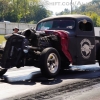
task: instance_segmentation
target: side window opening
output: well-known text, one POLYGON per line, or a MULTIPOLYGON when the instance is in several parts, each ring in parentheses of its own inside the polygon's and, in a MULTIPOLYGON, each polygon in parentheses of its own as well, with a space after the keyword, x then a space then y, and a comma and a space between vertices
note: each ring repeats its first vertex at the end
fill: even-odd
POLYGON ((75 21, 73 20, 54 20, 53 27, 53 28, 60 29, 73 29, 75 26, 75 21))
POLYGON ((83 31, 92 31, 92 24, 89 22, 83 23, 82 21, 80 22, 79 23, 79 29, 83 31))
POLYGON ((50 20, 49 20, 41 22, 37 25, 36 29, 37 31, 46 30, 74 30, 75 28, 75 20, 69 19, 58 19, 52 20, 54 19, 50 20))

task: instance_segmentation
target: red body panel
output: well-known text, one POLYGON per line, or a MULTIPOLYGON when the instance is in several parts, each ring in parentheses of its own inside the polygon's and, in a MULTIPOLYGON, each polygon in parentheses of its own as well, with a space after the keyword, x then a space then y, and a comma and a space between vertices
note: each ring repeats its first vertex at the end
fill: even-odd
POLYGON ((55 31, 56 30, 53 31, 49 30, 51 31, 48 30, 44 32, 47 32, 45 33, 52 32, 54 34, 58 35, 59 36, 61 40, 61 44, 62 50, 65 55, 72 64, 72 58, 69 52, 68 47, 68 34, 64 31, 59 30, 55 31))

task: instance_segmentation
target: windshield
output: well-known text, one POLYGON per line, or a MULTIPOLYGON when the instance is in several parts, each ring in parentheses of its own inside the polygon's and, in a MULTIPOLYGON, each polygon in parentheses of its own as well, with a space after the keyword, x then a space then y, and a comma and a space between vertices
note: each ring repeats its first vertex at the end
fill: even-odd
POLYGON ((48 21, 42 22, 38 24, 36 29, 37 31, 46 30, 68 30, 68 29, 70 30, 74 29, 75 25, 75 21, 73 20, 51 20, 53 21, 48 21))

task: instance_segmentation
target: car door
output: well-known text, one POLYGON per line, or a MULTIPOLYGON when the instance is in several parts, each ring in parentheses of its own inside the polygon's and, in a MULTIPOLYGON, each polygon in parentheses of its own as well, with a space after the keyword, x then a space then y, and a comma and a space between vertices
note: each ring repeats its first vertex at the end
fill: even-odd
POLYGON ((93 64, 95 63, 95 44, 94 29, 91 21, 83 20, 82 20, 78 22, 78 29, 76 35, 76 46, 77 46, 76 50, 77 48, 76 53, 76 57, 77 65, 93 64))

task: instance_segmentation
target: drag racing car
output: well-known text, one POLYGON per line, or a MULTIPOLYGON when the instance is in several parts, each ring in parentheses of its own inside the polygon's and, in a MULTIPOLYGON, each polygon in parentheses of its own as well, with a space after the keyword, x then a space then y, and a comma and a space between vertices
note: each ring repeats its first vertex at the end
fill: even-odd
POLYGON ((74 65, 78 65, 95 64, 95 61, 98 61, 100 65, 100 51, 99 53, 100 47, 100 37, 96 37, 94 32, 94 28, 92 20, 88 16, 82 15, 63 15, 61 16, 51 17, 43 19, 37 23, 36 30, 32 29, 32 28, 24 30, 25 31, 20 32, 20 34, 13 34, 8 38, 6 43, 5 48, 4 48, 0 50, 1 58, 0 56, 1 65, 0 76, 1 76, 6 73, 7 70, 14 67, 21 68, 19 67, 30 66, 34 66, 40 68, 42 73, 45 77, 50 78, 57 76, 62 69, 68 69, 70 64, 74 65))

